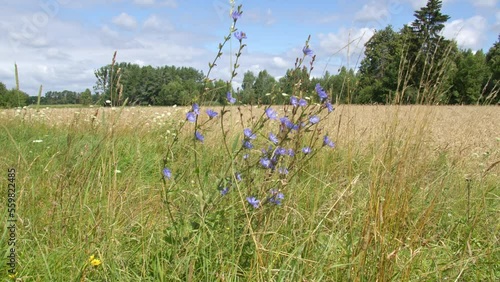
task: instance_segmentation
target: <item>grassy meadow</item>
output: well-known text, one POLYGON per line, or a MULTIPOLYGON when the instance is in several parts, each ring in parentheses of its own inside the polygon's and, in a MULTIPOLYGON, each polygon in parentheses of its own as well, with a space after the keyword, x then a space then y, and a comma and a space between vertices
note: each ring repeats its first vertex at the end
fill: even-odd
MULTIPOLYGON (((205 123, 204 142, 193 143, 189 125, 177 130, 184 121, 189 107, 53 108, 0 110, 1 184, 7 190, 7 168, 16 168, 16 269, 19 281, 500 281, 500 106, 383 106, 339 105, 324 123, 324 130, 336 144, 335 149, 321 150, 308 162, 293 171, 294 177, 280 186, 285 197, 280 205, 253 208, 245 200, 246 194, 237 189, 223 197, 217 187, 222 175, 231 170, 228 146, 240 146, 242 132, 264 108, 228 106, 222 134, 219 117, 212 120, 200 116, 200 123, 205 123), (169 180, 162 176, 165 158, 174 176, 169 180), (178 146, 168 147, 176 138, 178 146)), ((0 244, 5 252, 0 268, 2 281, 10 281, 7 274, 8 228, 3 228, 0 244)), ((256 177, 248 185, 262 187, 268 179, 256 177)), ((269 131, 280 123, 268 122, 269 131)), ((285 109, 274 107, 281 117, 285 109)))

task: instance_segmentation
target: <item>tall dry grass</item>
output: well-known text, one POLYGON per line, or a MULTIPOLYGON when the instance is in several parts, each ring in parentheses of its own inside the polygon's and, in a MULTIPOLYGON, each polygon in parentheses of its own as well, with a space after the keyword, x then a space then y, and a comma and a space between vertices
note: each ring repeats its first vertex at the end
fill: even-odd
MULTIPOLYGON (((174 128, 185 118, 186 108, 121 108, 45 109, 1 110, 3 132, 0 142, 6 153, 0 159, 2 167, 14 166, 18 171, 19 199, 19 275, 25 279, 61 281, 68 278, 92 281, 183 280, 255 281, 310 280, 336 281, 395 280, 401 281, 438 280, 493 280, 500 274, 495 262, 499 259, 498 235, 500 135, 499 107, 425 106, 339 106, 328 121, 328 131, 338 146, 335 151, 322 154, 313 162, 302 168, 288 190, 282 207, 270 213, 259 214, 261 226, 253 226, 242 218, 210 212, 204 198, 218 195, 217 189, 199 192, 193 182, 188 159, 180 159, 175 169, 186 174, 186 179, 165 190, 160 181, 161 162, 164 145, 175 135, 189 139, 189 132, 175 132, 174 128), (104 260, 102 267, 90 268, 85 262, 92 253, 104 260), (168 216, 169 211, 176 218, 185 218, 176 232, 168 216), (249 228, 251 237, 237 237, 240 232, 249 228), (252 245, 257 246, 252 255, 245 254, 252 245), (214 226, 203 225, 195 227, 203 222, 213 222, 214 226)), ((223 168, 220 161, 225 152, 216 129, 207 131, 204 147, 199 149, 200 167, 208 188, 223 168)), ((250 124, 251 112, 260 113, 263 108, 230 107, 231 113, 226 115, 230 139, 250 124)), ((181 150, 191 151, 188 141, 181 150)), ((236 199, 230 204, 236 207, 240 205, 236 199)))

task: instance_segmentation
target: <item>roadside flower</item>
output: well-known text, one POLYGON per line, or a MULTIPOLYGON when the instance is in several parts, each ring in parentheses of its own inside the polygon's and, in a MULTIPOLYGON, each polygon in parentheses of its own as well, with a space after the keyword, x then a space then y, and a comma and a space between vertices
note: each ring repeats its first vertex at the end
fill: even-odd
POLYGON ((242 39, 247 39, 246 33, 241 31, 237 31, 232 34, 240 41, 242 41, 242 39))
POLYGON ((221 190, 220 191, 221 195, 224 196, 229 192, 229 187, 226 187, 221 190))
POLYGON ((295 107, 298 106, 298 98, 294 96, 291 96, 290 101, 291 105, 295 107))
POLYGON ((302 52, 303 50, 304 55, 311 56, 311 58, 314 54, 314 52, 309 48, 310 47, 306 45, 305 47, 304 45, 302 52))
POLYGON ((269 198, 269 202, 273 203, 277 205, 280 205, 282 200, 284 199, 284 194, 280 192, 276 189, 272 189, 270 190, 271 196, 269 198))
POLYGON ((254 147, 252 143, 250 141, 246 140, 243 142, 243 147, 247 149, 252 149, 254 147))
POLYGON ((236 172, 235 175, 236 180, 239 182, 243 181, 242 180, 242 177, 240 173, 236 172))
POLYGON ((196 120, 196 114, 193 112, 191 111, 187 113, 186 116, 186 120, 188 120, 190 122, 195 122, 196 120))
POLYGON ((281 124, 285 125, 288 129, 295 129, 295 124, 292 123, 288 118, 289 117, 284 117, 280 118, 280 120, 281 124))
POLYGON ((102 264, 102 261, 94 257, 96 256, 92 255, 89 257, 89 261, 92 266, 98 266, 102 264))
POLYGON ((268 158, 261 158, 259 162, 260 162, 261 165, 265 168, 270 168, 272 167, 272 163, 270 159, 268 158))
POLYGON ((199 115, 199 108, 198 104, 194 103, 192 106, 192 111, 197 115, 199 115))
POLYGON ((332 148, 336 147, 335 146, 335 143, 331 140, 329 138, 326 134, 323 139, 323 146, 328 146, 332 148))
POLYGON ((258 208, 259 206, 260 200, 259 200, 252 196, 253 197, 247 197, 246 199, 250 205, 251 204, 254 208, 258 208))
POLYGON ((163 171, 164 178, 165 177, 169 179, 171 179, 172 174, 170 169, 168 168, 164 168, 163 171))
POLYGON ((295 156, 295 154, 294 150, 290 148, 289 150, 288 148, 288 156, 293 157, 295 156))
POLYGON ((206 112, 209 117, 212 118, 216 117, 218 114, 218 113, 210 109, 209 108, 206 112))
POLYGON ((266 114, 269 119, 275 119, 273 120, 277 119, 277 114, 272 108, 268 107, 265 111, 266 114))
POLYGON ((298 104, 300 107, 304 107, 307 106, 307 102, 306 100, 301 98, 298 103, 298 104))
POLYGON ((241 17, 242 13, 237 11, 233 11, 231 14, 231 16, 233 19, 235 21, 239 19, 241 17))
POLYGON ((302 152, 307 155, 307 154, 311 153, 312 149, 309 147, 304 147, 303 149, 302 147, 302 152))
POLYGON ((278 169, 278 173, 281 174, 285 175, 289 173, 288 169, 284 167, 282 167, 278 169))
POLYGON ((315 87, 315 89, 321 101, 322 102, 328 98, 328 94, 325 91, 318 82, 315 87))
POLYGON ((277 149, 276 147, 276 151, 275 154, 278 155, 285 155, 287 154, 287 150, 286 149, 282 147, 278 147, 277 149))
POLYGON ((204 141, 204 136, 198 131, 196 131, 195 134, 196 139, 203 143, 204 141))
POLYGON ((246 137, 253 140, 254 139, 256 138, 256 135, 251 132, 253 131, 249 128, 246 128, 245 127, 244 132, 245 137, 246 137))
POLYGON ((233 97, 232 96, 231 92, 227 92, 227 99, 230 104, 234 104, 236 101, 237 100, 233 97))
POLYGON ((311 117, 310 117, 309 121, 311 124, 315 124, 319 122, 320 120, 321 119, 317 116, 313 116, 311 117))
POLYGON ((327 108, 329 113, 331 113, 334 109, 330 101, 328 99, 325 104, 327 108))
POLYGON ((277 145, 279 141, 275 134, 274 135, 271 131, 271 133, 269 133, 269 139, 272 143, 276 145, 276 143, 277 145))

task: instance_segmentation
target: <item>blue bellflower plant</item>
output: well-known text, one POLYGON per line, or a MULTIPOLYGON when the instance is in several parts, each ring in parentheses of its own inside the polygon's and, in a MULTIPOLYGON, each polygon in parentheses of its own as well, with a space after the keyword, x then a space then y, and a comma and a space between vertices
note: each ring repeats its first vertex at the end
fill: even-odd
POLYGON ((229 192, 229 187, 225 187, 224 189, 220 190, 221 195, 224 196, 229 192))
POLYGON ((279 141, 275 134, 274 135, 271 131, 271 133, 269 133, 269 140, 275 145, 277 145, 279 141))
POLYGON ((196 139, 203 143, 204 141, 204 136, 198 131, 196 131, 195 134, 196 139))
POLYGON ((276 120, 278 117, 276 111, 275 112, 272 108, 268 107, 265 111, 266 114, 269 119, 271 119, 276 120))
POLYGON ((243 142, 243 147, 246 149, 252 149, 254 147, 252 143, 250 141, 246 140, 243 142))
POLYGON ((325 104, 327 109, 328 109, 329 114, 330 113, 334 110, 333 106, 328 99, 325 104))
POLYGON ((311 124, 315 124, 319 122, 320 120, 321 119, 317 116, 313 116, 311 117, 310 117, 309 121, 311 124))
POLYGON ((218 113, 210 109, 206 110, 206 113, 211 119, 217 116, 218 114, 218 113))
POLYGON ((284 199, 284 194, 280 192, 276 189, 272 189, 270 191, 271 195, 268 199, 270 200, 268 201, 274 204, 279 205, 280 205, 282 200, 284 199))
POLYGON ((194 123, 196 120, 196 114, 194 112, 190 111, 191 112, 186 113, 186 120, 188 120, 190 122, 194 123))
POLYGON ((230 104, 234 104, 236 101, 237 100, 233 97, 232 96, 231 92, 227 92, 227 99, 230 104))
POLYGON ((241 17, 242 13, 238 11, 233 11, 231 14, 232 19, 235 21, 236 21, 241 17))
POLYGON ((261 158, 260 161, 259 161, 262 166, 267 169, 267 168, 271 168, 272 167, 272 163, 270 159, 268 158, 261 158))
POLYGON ((335 147, 335 143, 331 140, 329 138, 326 134, 323 139, 323 146, 327 146, 333 148, 335 147))
POLYGON ((298 103, 298 104, 300 107, 304 107, 307 106, 307 102, 306 100, 301 98, 298 103))
POLYGON ((260 202, 260 200, 259 200, 252 196, 253 197, 247 197, 246 199, 250 205, 252 205, 256 210, 259 206, 260 202))
POLYGON ((328 95, 324 90, 318 82, 315 87, 315 89, 319 97, 321 102, 325 101, 328 97, 328 95))
POLYGON ((164 178, 165 176, 167 179, 171 179, 172 175, 171 170, 168 168, 164 168, 163 171, 164 178))
POLYGON ((315 54, 314 53, 309 47, 310 46, 304 46, 302 50, 304 55, 308 56, 312 56, 311 57, 315 54))
POLYGON ((199 105, 195 103, 192 105, 192 111, 197 115, 199 115, 200 111, 199 113, 199 105))
POLYGON ((244 134, 246 138, 253 140, 257 137, 256 136, 253 132, 252 134, 252 130, 249 128, 245 128, 244 130, 244 134))
POLYGON ((233 33, 233 34, 241 43, 242 39, 247 39, 246 33, 241 31, 237 31, 233 33))

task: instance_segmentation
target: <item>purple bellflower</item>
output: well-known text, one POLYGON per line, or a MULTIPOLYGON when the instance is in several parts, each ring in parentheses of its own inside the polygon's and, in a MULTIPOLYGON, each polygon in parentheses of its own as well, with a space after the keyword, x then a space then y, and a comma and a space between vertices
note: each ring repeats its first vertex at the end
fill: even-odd
POLYGON ((171 170, 168 168, 164 168, 163 171, 164 178, 165 176, 167 179, 171 179, 172 175, 171 170))
POLYGON ((232 34, 240 41, 242 41, 242 39, 247 39, 246 33, 241 31, 237 31, 232 34))
POLYGON ((195 134, 196 139, 203 143, 204 141, 204 136, 198 131, 196 131, 195 134))
POLYGON ((308 56, 312 56, 311 57, 315 54, 314 53, 309 47, 310 46, 304 46, 302 50, 304 55, 308 56))
POLYGON ((210 109, 209 109, 207 110, 206 111, 207 114, 211 119, 217 116, 218 114, 218 113, 210 109))
POLYGON ((256 210, 259 206, 260 202, 260 200, 259 200, 252 196, 253 197, 247 197, 246 199, 250 205, 251 204, 256 210))
POLYGON ((234 104, 236 101, 237 100, 233 97, 232 96, 231 92, 227 92, 227 99, 230 104, 234 104))
POLYGON ((328 94, 325 91, 318 82, 315 87, 315 89, 322 103, 324 101, 328 98, 328 94))

